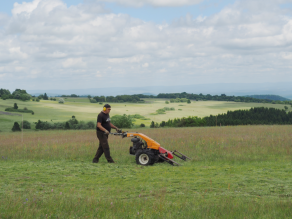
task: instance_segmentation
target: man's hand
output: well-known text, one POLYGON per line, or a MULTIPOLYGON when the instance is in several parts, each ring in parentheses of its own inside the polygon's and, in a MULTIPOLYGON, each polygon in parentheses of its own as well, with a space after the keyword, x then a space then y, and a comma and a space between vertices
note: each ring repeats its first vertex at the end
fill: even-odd
POLYGON ((110 131, 106 130, 104 131, 106 135, 109 135, 109 132, 110 131))
POLYGON ((116 127, 116 129, 117 133, 121 133, 122 131, 122 130, 116 127))

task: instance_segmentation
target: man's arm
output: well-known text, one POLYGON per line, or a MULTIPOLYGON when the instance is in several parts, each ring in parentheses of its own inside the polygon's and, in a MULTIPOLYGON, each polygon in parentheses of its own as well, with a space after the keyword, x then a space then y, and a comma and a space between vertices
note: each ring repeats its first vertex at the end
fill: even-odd
POLYGON ((111 128, 118 130, 118 128, 111 123, 110 124, 111 128))
POLYGON ((97 122, 97 126, 101 131, 108 132, 101 124, 100 122, 97 122))

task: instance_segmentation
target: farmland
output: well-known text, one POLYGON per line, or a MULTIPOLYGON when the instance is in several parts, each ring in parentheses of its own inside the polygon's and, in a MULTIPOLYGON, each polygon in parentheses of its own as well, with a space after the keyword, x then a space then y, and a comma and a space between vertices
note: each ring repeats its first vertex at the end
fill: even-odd
POLYGON ((111 136, 110 141, 112 155, 116 162, 115 164, 107 164, 103 156, 99 164, 91 163, 98 144, 94 131, 50 131, 24 132, 23 144, 20 133, 0 132, 0 163, 1 167, 0 178, 0 218, 289 218, 292 213, 292 189, 291 142, 292 126, 238 126, 236 127, 170 128, 158 129, 134 129, 142 132, 159 142, 164 147, 170 150, 176 149, 192 157, 193 161, 182 163, 181 167, 174 167, 164 163, 158 163, 153 166, 145 167, 135 165, 134 156, 128 155, 129 139, 111 136))
MULTIPOLYGON (((283 109, 284 105, 280 104, 248 103, 241 103, 217 101, 195 101, 190 104, 184 103, 175 103, 165 104, 165 99, 145 99, 146 103, 139 104, 137 103, 111 103, 112 109, 111 116, 116 115, 129 114, 127 115, 139 114, 150 119, 148 120, 141 120, 137 119, 134 123, 138 126, 142 123, 149 127, 151 121, 159 122, 171 119, 192 116, 202 117, 211 115, 216 115, 220 113, 225 113, 229 110, 245 109, 249 109, 252 107, 258 107, 262 106, 283 109), (153 115, 157 110, 165 107, 172 107, 176 109, 173 111, 167 111, 166 114, 153 115)), ((25 102, 13 99, 5 100, 0 100, 0 111, 4 111, 8 107, 12 107, 15 102, 21 110, 25 107, 30 110, 33 110, 35 114, 23 113, 24 120, 26 120, 32 123, 39 120, 51 122, 60 122, 67 121, 74 114, 78 120, 89 121, 95 121, 97 115, 101 110, 103 105, 90 103, 87 98, 65 98, 65 104, 60 104, 56 101, 42 100, 39 102, 27 101, 25 102)), ((15 121, 21 121, 21 117, 15 116, 11 116, 0 114, 0 131, 10 131, 15 121)))

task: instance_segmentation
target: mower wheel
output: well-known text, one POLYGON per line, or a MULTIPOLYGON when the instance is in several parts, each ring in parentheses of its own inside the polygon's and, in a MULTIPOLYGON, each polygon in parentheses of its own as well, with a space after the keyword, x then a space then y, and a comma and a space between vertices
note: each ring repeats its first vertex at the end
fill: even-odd
POLYGON ((151 165, 153 165, 154 164, 156 160, 155 158, 155 154, 150 150, 144 150, 146 149, 137 151, 136 156, 136 163, 144 166, 151 165))

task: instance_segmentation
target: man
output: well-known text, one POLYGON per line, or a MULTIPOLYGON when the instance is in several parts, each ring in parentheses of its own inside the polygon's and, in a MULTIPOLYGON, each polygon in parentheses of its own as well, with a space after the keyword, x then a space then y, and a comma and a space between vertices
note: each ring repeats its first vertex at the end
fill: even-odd
POLYGON ((109 114, 111 110, 111 106, 109 104, 105 104, 103 108, 103 111, 100 112, 97 118, 96 134, 98 139, 99 139, 99 147, 93 160, 93 163, 98 163, 99 159, 102 155, 104 153, 106 158, 109 163, 115 163, 110 155, 110 150, 108 142, 108 136, 112 128, 116 129, 118 131, 120 130, 110 122, 110 119, 109 114))

